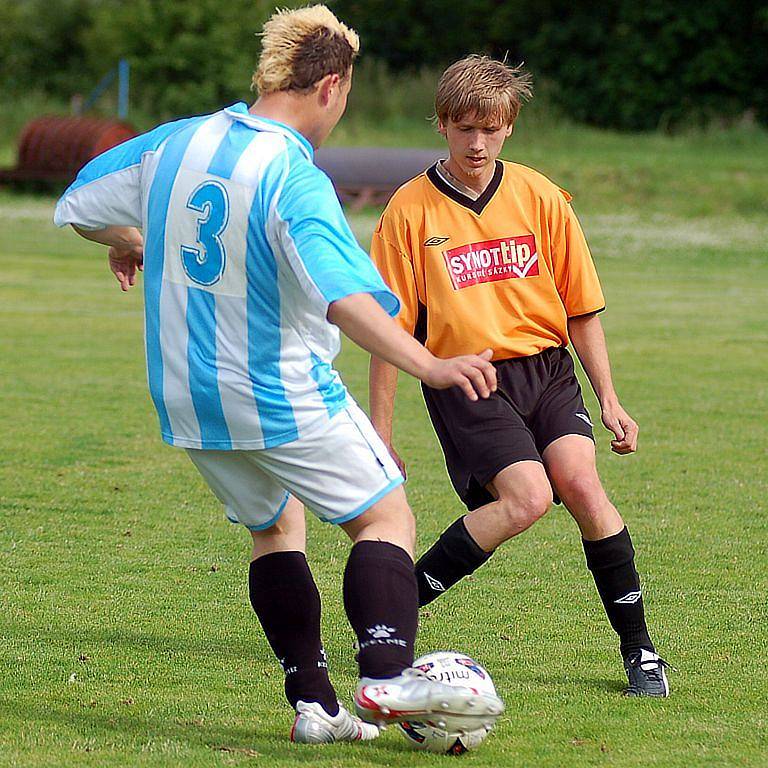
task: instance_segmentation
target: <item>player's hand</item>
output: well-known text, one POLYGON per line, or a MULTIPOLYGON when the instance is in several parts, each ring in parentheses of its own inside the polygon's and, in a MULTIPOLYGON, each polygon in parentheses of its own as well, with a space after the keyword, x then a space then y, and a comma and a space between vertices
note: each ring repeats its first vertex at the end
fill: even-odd
POLYGON ((477 401, 478 397, 487 398, 497 389, 496 368, 490 362, 493 353, 491 349, 487 349, 479 355, 468 355, 445 359, 436 358, 431 368, 423 378, 424 383, 435 389, 445 389, 455 386, 459 386, 470 400, 477 401))
POLYGON ((391 444, 384 442, 392 458, 405 479, 407 479, 406 467, 405 463, 391 444))
POLYGON ((613 433, 615 437, 611 442, 611 448, 615 453, 623 455, 635 452, 637 447, 639 428, 637 424, 618 403, 604 407, 602 413, 602 420, 605 427, 613 433))
POLYGON ((119 249, 113 246, 109 248, 108 260, 110 269, 115 276, 119 283, 122 291, 128 291, 130 287, 135 286, 137 271, 143 270, 143 245, 136 245, 128 249, 119 249))

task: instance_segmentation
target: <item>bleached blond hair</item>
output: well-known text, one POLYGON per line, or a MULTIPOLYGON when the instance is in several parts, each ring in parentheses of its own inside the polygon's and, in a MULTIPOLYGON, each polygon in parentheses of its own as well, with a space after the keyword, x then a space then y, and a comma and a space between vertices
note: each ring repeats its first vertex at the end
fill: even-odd
POLYGON ((472 117, 482 123, 512 126, 517 118, 523 102, 532 97, 532 76, 520 66, 513 66, 486 56, 472 54, 450 65, 442 75, 438 83, 435 101, 436 116, 444 125, 449 120, 456 122, 468 117, 472 117))
POLYGON ((324 5, 318 4, 294 10, 278 9, 265 23, 261 32, 262 50, 252 81, 252 88, 262 95, 280 91, 294 90, 304 92, 311 90, 318 81, 329 74, 339 74, 342 78, 347 76, 354 60, 359 51, 359 38, 356 32, 345 25, 324 5))

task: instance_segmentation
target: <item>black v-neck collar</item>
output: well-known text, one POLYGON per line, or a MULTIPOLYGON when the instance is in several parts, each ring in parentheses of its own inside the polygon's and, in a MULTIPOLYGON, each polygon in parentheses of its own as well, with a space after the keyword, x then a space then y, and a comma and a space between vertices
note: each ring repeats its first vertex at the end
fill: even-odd
POLYGON ((438 172, 436 163, 427 170, 426 174, 431 183, 442 193, 459 204, 480 215, 491 200, 501 183, 504 171, 502 162, 496 159, 494 175, 482 194, 475 200, 462 193, 452 186, 445 182, 438 172))

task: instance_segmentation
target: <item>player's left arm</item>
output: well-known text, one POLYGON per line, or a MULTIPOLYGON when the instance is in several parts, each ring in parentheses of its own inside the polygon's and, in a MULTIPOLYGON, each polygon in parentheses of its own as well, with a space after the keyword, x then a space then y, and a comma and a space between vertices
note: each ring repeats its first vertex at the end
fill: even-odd
POLYGON ((98 156, 83 168, 75 181, 67 190, 57 204, 54 220, 59 227, 69 223, 82 238, 108 246, 108 266, 125 292, 135 284, 137 272, 143 267, 143 239, 140 229, 141 221, 140 172, 141 157, 147 148, 146 136, 139 136, 98 156))
POLYGON ((109 247, 109 266, 124 292, 135 284, 137 271, 143 267, 143 238, 139 228, 142 224, 141 167, 145 155, 155 152, 166 138, 196 118, 188 118, 164 124, 148 132, 135 137, 95 157, 80 170, 76 179, 67 189, 58 201, 54 215, 54 223, 60 227, 70 224, 81 237, 109 247))
POLYGON ((619 454, 633 453, 637 448, 638 426, 621 406, 613 384, 605 336, 598 313, 606 307, 596 268, 581 226, 571 204, 571 196, 562 189, 550 199, 550 223, 552 238, 552 252, 555 282, 568 317, 568 335, 589 379, 600 404, 602 422, 614 435, 611 445, 613 451, 619 454))
POLYGON ((600 404, 602 422, 616 437, 611 442, 612 450, 618 454, 628 454, 636 451, 639 427, 621 405, 613 384, 605 336, 599 316, 595 312, 585 315, 569 318, 568 323, 569 337, 587 375, 600 404))
POLYGON ((72 228, 84 238, 109 247, 108 256, 108 263, 110 269, 120 284, 121 290, 126 291, 131 287, 135 285, 137 272, 143 270, 143 258, 144 246, 142 233, 137 227, 131 227, 109 226, 102 229, 94 230, 82 229, 73 224, 72 228))

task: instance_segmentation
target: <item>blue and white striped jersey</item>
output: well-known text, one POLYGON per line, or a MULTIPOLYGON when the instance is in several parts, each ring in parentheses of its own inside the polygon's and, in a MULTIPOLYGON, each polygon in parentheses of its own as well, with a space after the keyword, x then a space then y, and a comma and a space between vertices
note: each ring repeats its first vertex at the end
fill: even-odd
POLYGON ((339 330, 325 318, 329 303, 354 293, 370 292, 389 314, 397 314, 399 304, 351 233, 328 177, 313 164, 313 149, 307 140, 288 126, 249 114, 244 102, 216 113, 162 125, 99 156, 85 166, 57 204, 54 220, 59 227, 71 223, 88 230, 113 225, 142 227, 144 236, 145 335, 149 385, 165 442, 181 447, 226 450, 272 447, 293 440, 315 428, 347 406, 349 395, 331 363, 340 349, 339 330))

